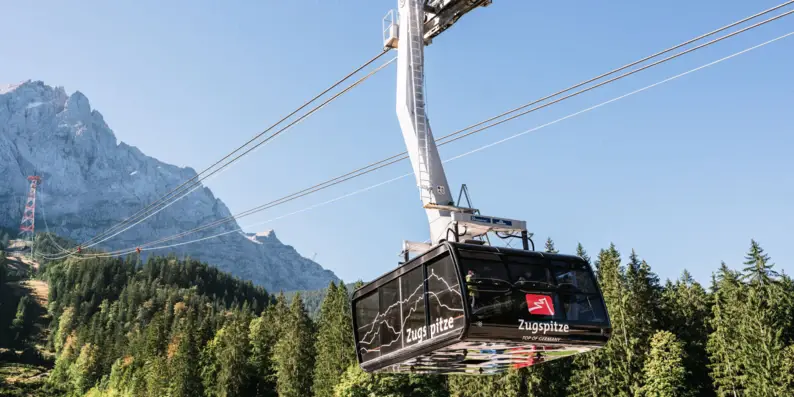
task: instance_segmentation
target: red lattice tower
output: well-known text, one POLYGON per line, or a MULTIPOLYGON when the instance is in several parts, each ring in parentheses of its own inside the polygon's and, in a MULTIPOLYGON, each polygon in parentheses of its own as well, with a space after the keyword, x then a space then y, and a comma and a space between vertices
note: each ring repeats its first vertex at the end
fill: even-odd
POLYGON ((35 218, 36 193, 38 185, 42 182, 40 176, 29 176, 30 186, 22 219, 20 225, 20 239, 24 239, 24 237, 28 237, 32 240, 34 236, 35 218))

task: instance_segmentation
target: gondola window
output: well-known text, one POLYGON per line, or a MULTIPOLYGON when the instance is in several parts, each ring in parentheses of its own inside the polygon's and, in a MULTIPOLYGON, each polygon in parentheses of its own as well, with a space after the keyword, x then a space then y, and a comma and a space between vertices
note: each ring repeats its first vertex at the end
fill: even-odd
POLYGON ((357 331, 360 346, 359 350, 364 361, 372 360, 380 356, 379 347, 380 349, 380 330, 379 321, 381 317, 379 314, 379 301, 377 291, 370 293, 357 302, 356 307, 357 331))
POLYGON ((423 269, 419 266, 408 272, 400 277, 401 282, 402 304, 402 313, 404 325, 402 328, 402 340, 405 347, 417 344, 428 338, 426 334, 426 320, 425 301, 423 269))
POLYGON ((431 338, 448 334, 462 329, 465 323, 463 298, 457 273, 449 256, 427 266, 428 305, 430 309, 430 325, 429 330, 431 338))
POLYGON ((380 332, 380 354, 385 355, 402 347, 401 334, 401 308, 399 284, 399 279, 395 279, 383 285, 378 291, 380 295, 379 300, 380 313, 383 315, 379 322, 380 332))
POLYGON ((494 260, 472 259, 462 259, 460 266, 465 278, 468 303, 473 321, 480 321, 484 323, 497 324, 514 323, 514 317, 513 312, 514 300, 512 292, 512 284, 509 280, 506 265, 495 255, 494 260))

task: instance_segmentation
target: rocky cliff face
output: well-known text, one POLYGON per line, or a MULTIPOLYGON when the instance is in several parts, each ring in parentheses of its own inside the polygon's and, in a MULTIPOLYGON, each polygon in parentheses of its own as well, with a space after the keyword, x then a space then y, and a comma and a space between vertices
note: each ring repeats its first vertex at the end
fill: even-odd
MULTIPOLYGON (((53 88, 42 83, 29 81, 18 85, 0 88, 0 227, 16 229, 20 221, 28 186, 27 176, 37 173, 43 180, 37 201, 36 228, 39 232, 48 226, 50 231, 76 241, 84 241, 114 225, 196 175, 194 169, 176 167, 147 156, 134 147, 118 141, 98 111, 92 110, 87 97, 78 91, 68 96, 62 87, 53 88)), ((323 288, 332 280, 338 281, 336 276, 316 263, 299 255, 292 247, 282 244, 272 232, 255 234, 231 233, 221 237, 153 252, 159 256, 172 252, 180 256, 189 255, 273 291, 323 288)), ((129 248, 183 231, 231 215, 227 207, 208 188, 202 187, 146 221, 98 246, 110 250, 129 248)), ((237 223, 231 222, 225 225, 172 243, 203 237, 238 228, 237 223)))

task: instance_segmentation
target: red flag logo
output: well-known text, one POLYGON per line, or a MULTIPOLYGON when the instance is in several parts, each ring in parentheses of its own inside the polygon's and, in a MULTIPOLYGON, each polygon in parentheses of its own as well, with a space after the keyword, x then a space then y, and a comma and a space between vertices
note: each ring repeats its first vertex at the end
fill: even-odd
POLYGON ((551 296, 547 295, 531 294, 526 294, 526 300, 528 308, 529 313, 535 315, 548 315, 553 316, 555 312, 551 296))

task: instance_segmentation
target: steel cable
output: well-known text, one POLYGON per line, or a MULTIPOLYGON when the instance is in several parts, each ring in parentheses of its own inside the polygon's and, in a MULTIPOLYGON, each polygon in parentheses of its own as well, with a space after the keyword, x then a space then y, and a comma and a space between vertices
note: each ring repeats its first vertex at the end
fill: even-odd
MULTIPOLYGON (((789 33, 714 61, 628 93, 547 123, 472 150, 443 161, 445 163, 459 159, 516 138, 601 107, 674 80, 695 72, 701 70, 782 39, 791 36, 794 32, 789 33)), ((335 202, 348 197, 359 194, 412 175, 414 173, 408 173, 327 201, 265 221, 245 226, 250 227, 264 224, 335 202)), ((174 247, 202 241, 233 233, 241 233, 244 228, 238 227, 233 230, 227 231, 210 236, 169 245, 146 248, 145 251, 149 251, 174 247)), ((134 252, 136 250, 122 250, 94 255, 105 257, 122 255, 134 252)), ((250 210, 245 214, 239 217, 243 217, 255 213, 250 210)), ((163 242, 163 238, 157 242, 163 242)))
MULTIPOLYGON (((253 142, 306 107, 362 70, 386 54, 389 50, 384 50, 360 66, 308 101, 298 108, 246 142, 242 145, 196 175, 170 191, 159 199, 105 231, 83 243, 85 245, 93 243, 94 241, 114 232, 128 223, 148 212, 190 187, 189 183, 197 184, 207 177, 196 180, 196 179, 253 142)), ((249 150, 241 155, 236 157, 222 167, 224 168, 252 150, 249 150)), ((267 141, 284 130, 282 130, 267 138, 267 141)), ((219 170, 211 172, 211 176, 219 170)), ((178 200, 186 195, 178 197, 178 200)))

